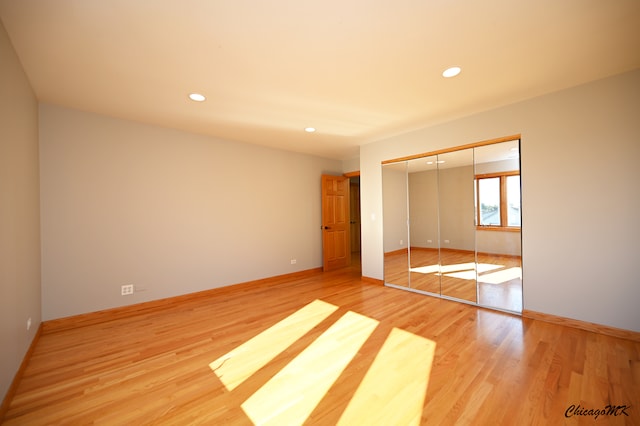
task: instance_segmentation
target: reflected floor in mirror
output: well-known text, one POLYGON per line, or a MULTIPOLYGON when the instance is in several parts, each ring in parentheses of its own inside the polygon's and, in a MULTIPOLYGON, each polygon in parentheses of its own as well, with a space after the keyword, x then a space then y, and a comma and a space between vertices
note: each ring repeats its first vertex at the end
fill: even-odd
MULTIPOLYGON (((410 275, 407 269, 408 262, 406 250, 385 254, 385 282, 421 291, 444 295, 472 302, 476 302, 476 267, 469 252, 450 250, 440 250, 444 260, 443 267, 439 267, 439 251, 435 249, 412 249, 410 275)), ((478 262, 477 266, 478 282, 477 296, 479 305, 517 312, 522 312, 522 292, 521 257, 478 253, 478 262)))
POLYGON ((479 304, 485 306, 494 307, 516 312, 522 312, 522 277, 521 258, 514 256, 484 254, 478 253, 478 259, 479 263, 478 270, 478 276, 479 304), (481 265, 488 265, 484 271, 481 265))

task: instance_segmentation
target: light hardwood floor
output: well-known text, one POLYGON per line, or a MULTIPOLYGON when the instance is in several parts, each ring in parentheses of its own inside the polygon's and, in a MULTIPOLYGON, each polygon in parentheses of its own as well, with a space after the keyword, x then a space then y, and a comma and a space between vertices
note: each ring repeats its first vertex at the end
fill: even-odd
POLYGON ((329 273, 313 273, 294 279, 279 279, 211 291, 156 309, 141 309, 137 314, 92 324, 87 320, 74 328, 43 331, 5 418, 5 425, 84 424, 246 425, 271 419, 274 424, 396 424, 551 425, 560 424, 640 424, 640 343, 489 310, 386 287, 361 280, 357 267, 329 273), (605 415, 578 415, 610 405, 627 407, 605 415))

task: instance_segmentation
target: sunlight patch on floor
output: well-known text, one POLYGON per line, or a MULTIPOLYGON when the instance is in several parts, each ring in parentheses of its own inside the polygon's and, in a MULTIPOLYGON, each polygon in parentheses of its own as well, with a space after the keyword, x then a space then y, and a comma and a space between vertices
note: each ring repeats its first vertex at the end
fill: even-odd
POLYGON ((496 284, 500 284, 516 279, 521 279, 522 275, 521 268, 519 267, 513 267, 503 270, 499 271, 481 275, 478 277, 478 281, 483 283, 496 284))
POLYGON ((315 300, 286 318, 209 364, 210 367, 230 392, 305 334, 337 310, 337 306, 319 300, 315 300))
POLYGON ((468 280, 476 280, 476 269, 479 274, 498 269, 503 268, 504 265, 491 264, 487 263, 478 263, 470 262, 466 263, 445 265, 439 265, 437 264, 411 268, 410 271, 419 273, 428 274, 445 275, 443 276, 468 280))
POLYGON ((410 269, 411 272, 421 273, 424 274, 439 273, 439 269, 440 265, 436 264, 432 265, 429 265, 411 268, 410 269))
POLYGON ((270 380, 243 403, 242 408, 254 424, 292 425, 303 424, 308 417, 377 326, 378 321, 352 312, 347 312, 326 331, 270 380))
POLYGON ((338 425, 419 425, 436 345, 435 342, 394 327, 389 335, 339 421, 338 425))
MULTIPOLYGON (((242 403, 241 407, 254 425, 301 425, 308 419, 378 326, 379 321, 351 311, 347 311, 269 380, 242 403)), ((339 424, 381 424, 420 424, 436 343, 432 341, 394 327, 378 350, 374 360, 342 414, 339 424)), ((336 305, 317 299, 208 365, 228 390, 232 391, 338 309, 336 305)))

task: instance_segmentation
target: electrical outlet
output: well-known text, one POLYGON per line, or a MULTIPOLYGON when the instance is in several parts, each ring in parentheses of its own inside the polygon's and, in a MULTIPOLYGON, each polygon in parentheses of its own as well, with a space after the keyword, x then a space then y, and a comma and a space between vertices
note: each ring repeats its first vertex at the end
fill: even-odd
POLYGON ((132 285, 122 285, 121 288, 121 295, 132 295, 134 292, 134 286, 132 285))
POLYGON ((32 318, 30 316, 27 321, 27 331, 29 331, 31 327, 32 322, 32 318))
POLYGON ((295 264, 297 263, 297 259, 291 259, 290 262, 293 266, 295 264))
POLYGON ((402 239, 399 241, 400 246, 402 246, 404 242, 402 239))

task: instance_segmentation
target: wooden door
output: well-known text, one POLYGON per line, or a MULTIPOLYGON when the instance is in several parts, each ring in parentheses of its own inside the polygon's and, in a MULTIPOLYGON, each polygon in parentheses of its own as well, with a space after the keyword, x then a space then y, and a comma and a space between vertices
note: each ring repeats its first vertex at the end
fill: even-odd
POLYGON ((338 176, 322 175, 322 222, 323 244, 323 268, 325 272, 350 265, 351 258, 350 245, 349 182, 349 178, 342 176, 338 176))

